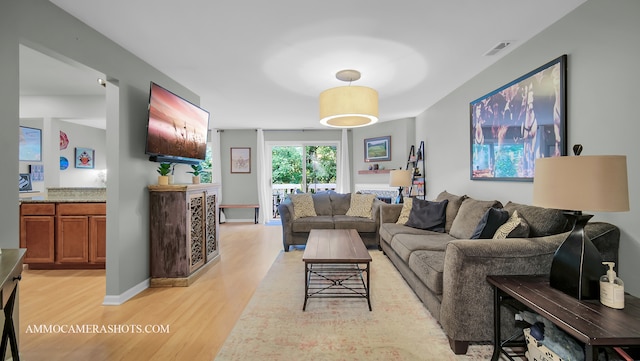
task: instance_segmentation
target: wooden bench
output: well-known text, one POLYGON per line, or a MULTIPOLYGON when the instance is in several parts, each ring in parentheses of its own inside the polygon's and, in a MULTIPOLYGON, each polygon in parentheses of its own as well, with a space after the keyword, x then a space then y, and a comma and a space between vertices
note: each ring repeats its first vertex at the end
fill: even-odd
MULTIPOLYGON (((224 209, 230 208, 245 209, 250 208, 254 208, 255 211, 254 216, 254 224, 258 224, 259 210, 259 204, 223 204, 218 206, 221 212, 224 209)), ((219 213, 219 223, 221 219, 219 213)))

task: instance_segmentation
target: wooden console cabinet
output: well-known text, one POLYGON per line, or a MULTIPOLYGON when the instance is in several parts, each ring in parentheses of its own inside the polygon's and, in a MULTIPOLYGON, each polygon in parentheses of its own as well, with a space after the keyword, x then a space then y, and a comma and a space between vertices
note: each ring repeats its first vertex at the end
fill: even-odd
POLYGON ((149 186, 150 198, 150 250, 151 279, 150 283, 151 287, 172 286, 187 286, 194 282, 205 264, 210 264, 219 257, 218 240, 218 208, 219 186, 215 184, 190 184, 188 185, 149 186))
POLYGON ((59 203, 46 203, 22 203, 20 209, 20 247, 27 249, 24 262, 34 269, 79 268, 104 268, 106 257, 106 203, 59 203))

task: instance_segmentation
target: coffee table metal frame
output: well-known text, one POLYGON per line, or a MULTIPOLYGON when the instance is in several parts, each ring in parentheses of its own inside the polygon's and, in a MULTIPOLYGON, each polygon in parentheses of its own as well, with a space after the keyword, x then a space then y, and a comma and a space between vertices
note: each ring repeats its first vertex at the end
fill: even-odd
POLYGON ((370 266, 371 258, 356 230, 311 230, 303 258, 305 265, 305 298, 303 306, 305 312, 308 298, 366 298, 370 312, 372 310, 370 298, 370 266))

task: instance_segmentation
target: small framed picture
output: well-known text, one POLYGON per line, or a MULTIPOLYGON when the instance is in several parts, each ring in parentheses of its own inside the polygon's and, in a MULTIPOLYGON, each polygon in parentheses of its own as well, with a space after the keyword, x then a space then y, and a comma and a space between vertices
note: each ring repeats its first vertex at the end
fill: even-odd
POLYGON ((95 154, 94 149, 89 148, 85 148, 75 147, 75 167, 78 168, 93 169, 95 166, 94 162, 95 154))
POLYGON ((381 137, 364 139, 364 162, 391 161, 391 136, 385 136, 381 137))
POLYGON ((27 173, 20 173, 19 176, 19 191, 22 192, 27 192, 32 190, 31 174, 27 173))
POLYGON ((251 148, 246 147, 238 148, 233 148, 232 146, 230 155, 231 161, 231 173, 251 173, 251 148))

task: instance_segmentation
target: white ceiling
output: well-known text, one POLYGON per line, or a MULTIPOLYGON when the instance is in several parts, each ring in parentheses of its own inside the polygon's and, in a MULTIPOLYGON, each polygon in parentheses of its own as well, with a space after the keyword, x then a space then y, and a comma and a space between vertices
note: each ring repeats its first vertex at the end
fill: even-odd
MULTIPOLYGON (((360 70, 363 78, 353 84, 373 87, 378 90, 380 119, 384 121, 416 116, 444 96, 584 2, 586 0, 448 0, 368 0, 318 1, 284 0, 213 1, 207 0, 168 1, 146 0, 49 0, 198 94, 201 99, 201 106, 211 112, 211 128, 250 128, 281 129, 319 128, 317 96, 323 89, 345 84, 335 79, 336 71, 349 68, 360 70), (493 56, 483 55, 502 40, 512 42, 511 46, 493 56)), ((21 84, 24 88, 39 85, 25 79, 21 84)), ((46 67, 21 76, 35 76, 46 67)), ((89 81, 95 86, 95 77, 89 81)))

